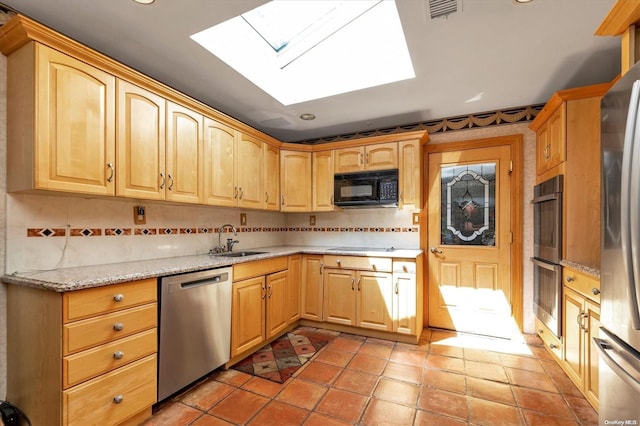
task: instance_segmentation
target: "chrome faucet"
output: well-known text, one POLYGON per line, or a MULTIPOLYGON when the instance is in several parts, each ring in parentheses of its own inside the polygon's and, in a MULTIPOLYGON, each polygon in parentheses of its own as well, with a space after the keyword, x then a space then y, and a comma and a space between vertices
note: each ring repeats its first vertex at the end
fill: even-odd
MULTIPOLYGON (((218 238, 218 246, 213 250, 217 253, 224 252, 225 248, 221 242, 221 234, 226 227, 231 227, 234 236, 237 236, 237 232, 235 227, 230 224, 225 224, 219 227, 218 238)), ((240 242, 232 239, 227 239, 226 251, 231 252, 234 244, 240 242)))

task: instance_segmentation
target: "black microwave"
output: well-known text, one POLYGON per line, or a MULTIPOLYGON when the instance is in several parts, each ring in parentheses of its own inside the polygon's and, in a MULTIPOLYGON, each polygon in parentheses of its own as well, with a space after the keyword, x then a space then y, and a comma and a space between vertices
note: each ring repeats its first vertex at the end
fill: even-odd
POLYGON ((347 173, 334 175, 334 202, 336 206, 345 207, 396 207, 398 204, 398 169, 387 170, 347 173))

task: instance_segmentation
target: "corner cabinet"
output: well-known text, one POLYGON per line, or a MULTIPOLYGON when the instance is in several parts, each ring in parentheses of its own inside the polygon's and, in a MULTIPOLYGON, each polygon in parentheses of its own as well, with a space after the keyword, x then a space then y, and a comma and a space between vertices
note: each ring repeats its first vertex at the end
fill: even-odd
POLYGON ((280 150, 280 161, 281 211, 286 212, 306 212, 312 210, 311 182, 312 174, 312 158, 310 152, 284 150, 280 150))
POLYGON ((12 285, 8 286, 8 355, 7 396, 27 413, 33 424, 50 424, 71 425, 140 423, 151 414, 151 407, 156 402, 157 388, 157 279, 149 279, 133 282, 62 293, 12 285))
POLYGON ((565 161, 566 157, 566 105, 563 103, 536 132, 537 136, 536 147, 536 171, 537 175, 542 175, 556 167, 565 161))
POLYGON ((112 75, 41 44, 30 42, 11 54, 8 60, 7 103, 8 138, 7 159, 8 191, 21 191, 35 189, 99 195, 115 195, 115 103, 116 79, 112 75))

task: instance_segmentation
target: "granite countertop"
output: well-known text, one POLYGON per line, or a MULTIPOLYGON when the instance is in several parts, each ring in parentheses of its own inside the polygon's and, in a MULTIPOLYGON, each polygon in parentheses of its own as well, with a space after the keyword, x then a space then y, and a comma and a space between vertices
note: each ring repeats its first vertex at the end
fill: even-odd
POLYGON ((6 283, 31 287, 58 292, 64 292, 150 278, 172 275, 229 266, 234 264, 300 253, 305 254, 329 254, 380 257, 409 258, 417 258, 423 251, 419 249, 394 249, 355 247, 324 247, 302 246, 275 246, 249 249, 245 251, 256 251, 264 253, 243 257, 229 257, 205 254, 97 265, 55 269, 54 270, 20 273, 2 276, 2 281, 6 283))
POLYGON ((573 269, 577 271, 594 277, 598 279, 600 278, 600 269, 570 261, 566 260, 561 260, 559 265, 573 269))

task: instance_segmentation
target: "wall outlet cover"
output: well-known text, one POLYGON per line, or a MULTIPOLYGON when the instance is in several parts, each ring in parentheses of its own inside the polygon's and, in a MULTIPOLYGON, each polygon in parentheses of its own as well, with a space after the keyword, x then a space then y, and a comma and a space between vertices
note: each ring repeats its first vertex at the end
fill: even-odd
POLYGON ((314 215, 310 215, 309 220, 309 225, 311 226, 315 226, 316 224, 316 216, 314 215))
POLYGON ((133 208, 133 212, 134 224, 146 224, 146 210, 144 206, 134 206, 133 208))
POLYGON ((246 213, 241 213, 240 216, 240 225, 242 226, 246 226, 247 224, 247 222, 246 213))

